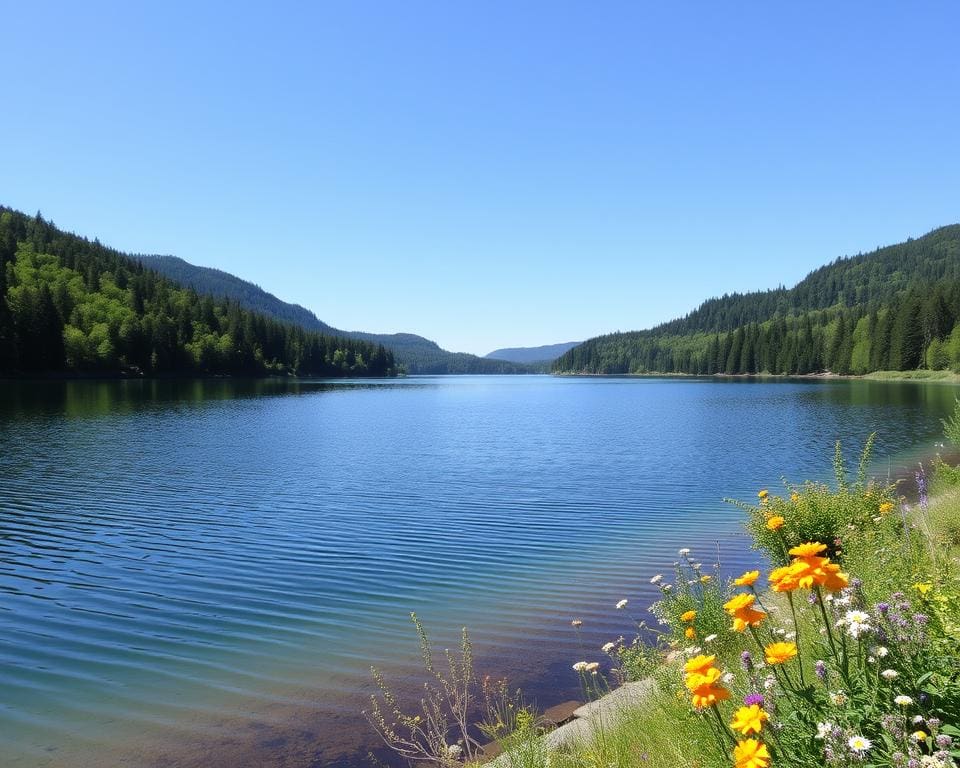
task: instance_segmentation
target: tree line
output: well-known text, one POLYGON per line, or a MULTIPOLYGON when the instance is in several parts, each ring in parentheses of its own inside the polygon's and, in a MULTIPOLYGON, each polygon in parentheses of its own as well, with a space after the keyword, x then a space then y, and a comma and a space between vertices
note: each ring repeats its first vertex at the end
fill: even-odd
POLYGON ((381 345, 315 333, 242 308, 237 302, 199 295, 144 267, 138 260, 100 244, 60 230, 42 218, 0 207, 0 375, 66 374, 70 373, 152 375, 175 374, 214 375, 388 376, 397 372, 393 355, 381 345))
POLYGON ((812 273, 794 288, 747 294, 736 294, 709 300, 688 316, 643 332, 617 333, 591 339, 555 361, 554 371, 612 374, 640 373, 737 374, 767 373, 793 375, 828 371, 840 374, 862 374, 878 370, 951 369, 960 373, 960 225, 938 229, 922 238, 847 259, 841 259, 812 273))

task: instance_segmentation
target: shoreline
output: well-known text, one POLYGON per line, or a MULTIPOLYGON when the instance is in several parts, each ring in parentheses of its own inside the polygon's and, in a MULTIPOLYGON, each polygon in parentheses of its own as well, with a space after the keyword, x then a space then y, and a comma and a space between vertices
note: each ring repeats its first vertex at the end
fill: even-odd
POLYGON ((919 369, 910 371, 877 371, 865 374, 837 374, 830 372, 822 372, 806 374, 775 374, 769 373, 733 374, 720 373, 710 374, 669 373, 661 372, 631 373, 596 373, 563 371, 552 373, 552 376, 564 378, 595 378, 664 379, 745 380, 774 380, 778 381, 793 380, 809 381, 814 380, 908 381, 915 382, 955 384, 960 385, 960 374, 949 371, 935 371, 927 369, 919 369))

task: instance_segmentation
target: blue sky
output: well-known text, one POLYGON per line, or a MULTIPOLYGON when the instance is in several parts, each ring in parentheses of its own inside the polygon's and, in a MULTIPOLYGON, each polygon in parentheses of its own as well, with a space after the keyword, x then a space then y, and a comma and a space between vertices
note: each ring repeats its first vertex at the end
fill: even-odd
POLYGON ((46 3, 3 2, 0 203, 47 216, 59 225, 132 252, 167 253, 235 273, 345 329, 424 334, 449 349, 483 354, 497 347, 542 344, 649 326, 684 313, 711 295, 792 284, 821 263, 960 221, 960 58, 957 51, 960 3, 914 3, 367 2, 281 3, 46 3))

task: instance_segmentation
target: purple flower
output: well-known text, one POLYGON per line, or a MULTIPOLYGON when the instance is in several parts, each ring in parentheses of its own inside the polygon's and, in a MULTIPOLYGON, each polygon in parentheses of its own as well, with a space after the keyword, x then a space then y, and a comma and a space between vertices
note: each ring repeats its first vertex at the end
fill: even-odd
POLYGON ((952 739, 949 735, 941 734, 936 737, 936 744, 939 748, 945 749, 950 747, 952 743, 952 739))
POLYGON ((755 693, 747 695, 744 699, 744 704, 747 706, 757 705, 762 707, 764 703, 764 697, 760 694, 755 693))
POLYGON ((877 610, 880 615, 886 617, 890 609, 890 604, 885 602, 881 602, 876 605, 877 610))
POLYGON ((827 670, 826 663, 822 660, 818 660, 815 664, 815 672, 817 677, 823 682, 826 680, 827 674, 827 670))
POLYGON ((918 613, 913 615, 913 621, 917 624, 922 626, 927 624, 929 620, 928 615, 918 613))

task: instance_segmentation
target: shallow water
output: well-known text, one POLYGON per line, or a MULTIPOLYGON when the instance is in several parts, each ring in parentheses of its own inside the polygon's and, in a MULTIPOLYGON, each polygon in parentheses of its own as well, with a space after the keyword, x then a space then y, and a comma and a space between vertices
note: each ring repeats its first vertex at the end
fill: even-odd
POLYGON ((740 532, 740 513, 722 497, 753 498, 759 487, 779 488, 782 474, 793 480, 829 477, 834 440, 844 441, 852 463, 867 434, 879 430, 874 471, 891 474, 931 451, 955 396, 953 386, 912 382, 622 379, 527 377, 447 377, 368 382, 205 381, 0 383, 0 740, 4 766, 349 766, 374 742, 360 712, 370 691, 369 665, 382 666, 395 681, 409 680, 418 655, 408 616, 415 609, 441 648, 456 642, 460 625, 470 626, 482 672, 507 676, 546 706, 577 694, 570 664, 630 628, 654 596, 648 577, 670 568, 677 547, 691 546, 732 572, 757 561, 740 532), (628 613, 612 610, 620 597, 631 598, 628 613), (586 622, 580 634, 569 628, 574 615, 586 622))

